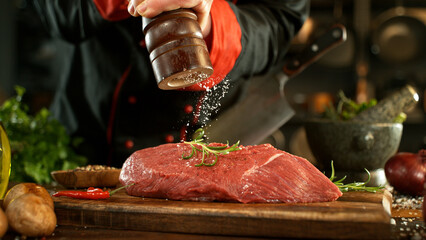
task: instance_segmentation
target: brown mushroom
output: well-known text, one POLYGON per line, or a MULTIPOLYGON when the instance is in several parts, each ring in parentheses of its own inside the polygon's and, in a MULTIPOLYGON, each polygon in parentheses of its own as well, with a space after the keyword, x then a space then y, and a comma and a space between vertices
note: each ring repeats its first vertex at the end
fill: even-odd
POLYGON ((55 213, 52 207, 47 204, 43 198, 32 193, 27 193, 16 198, 10 202, 6 210, 7 219, 11 228, 15 231, 25 236, 34 237, 48 236, 48 235, 52 234, 55 229, 57 221, 55 213))
POLYGON ((22 195, 26 194, 27 193, 32 193, 36 195, 41 197, 53 210, 54 206, 54 203, 52 198, 48 192, 45 188, 37 184, 33 183, 20 183, 11 188, 7 193, 3 201, 3 209, 7 209, 8 205, 15 199, 22 195))
POLYGON ((0 207, 0 238, 2 238, 7 231, 8 227, 8 223, 7 218, 3 210, 0 207))

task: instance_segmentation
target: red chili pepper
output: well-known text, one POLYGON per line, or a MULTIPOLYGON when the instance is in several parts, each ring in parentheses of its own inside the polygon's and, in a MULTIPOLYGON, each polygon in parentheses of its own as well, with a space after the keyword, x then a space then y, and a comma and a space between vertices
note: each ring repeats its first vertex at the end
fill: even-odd
POLYGON ((87 192, 105 192, 103 190, 99 188, 89 187, 87 190, 87 192))
POLYGON ((103 191, 103 190, 99 188, 89 187, 86 192, 82 191, 76 191, 72 190, 60 191, 53 194, 54 197, 58 197, 63 196, 79 199, 89 199, 93 200, 100 199, 106 199, 117 192, 129 186, 134 185, 132 184, 124 186, 123 186, 112 191, 103 191))

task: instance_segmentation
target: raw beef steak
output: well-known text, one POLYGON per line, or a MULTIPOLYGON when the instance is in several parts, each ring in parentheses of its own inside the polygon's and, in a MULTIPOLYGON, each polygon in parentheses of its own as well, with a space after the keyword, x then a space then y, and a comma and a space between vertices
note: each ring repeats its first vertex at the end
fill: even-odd
POLYGON ((306 159, 279 150, 268 144, 253 146, 240 146, 242 150, 231 152, 226 155, 219 155, 218 161, 215 166, 209 167, 205 166, 199 167, 193 166, 201 162, 201 153, 188 160, 182 159, 182 154, 188 155, 191 151, 191 147, 185 143, 162 145, 137 151, 130 156, 123 165, 120 177, 122 185, 135 184, 127 188, 128 194, 134 196, 171 199, 176 200, 213 201, 240 202, 244 203, 261 202, 289 202, 293 203, 334 201, 342 195, 338 187, 306 159))

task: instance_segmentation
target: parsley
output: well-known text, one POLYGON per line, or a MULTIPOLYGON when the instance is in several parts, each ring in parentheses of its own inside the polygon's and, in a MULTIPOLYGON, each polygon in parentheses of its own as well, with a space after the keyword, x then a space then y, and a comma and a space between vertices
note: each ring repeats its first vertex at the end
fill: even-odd
POLYGON ((51 116, 50 112, 45 107, 33 116, 29 115, 29 107, 21 101, 25 91, 24 87, 16 86, 15 88, 17 95, 5 101, 0 108, 0 120, 4 126, 10 142, 11 152, 11 172, 10 181, 15 182, 35 182, 41 184, 49 183, 53 180, 50 175, 50 171, 72 169, 86 163, 87 159, 75 153, 72 147, 81 143, 83 139, 71 139, 63 125, 51 116))

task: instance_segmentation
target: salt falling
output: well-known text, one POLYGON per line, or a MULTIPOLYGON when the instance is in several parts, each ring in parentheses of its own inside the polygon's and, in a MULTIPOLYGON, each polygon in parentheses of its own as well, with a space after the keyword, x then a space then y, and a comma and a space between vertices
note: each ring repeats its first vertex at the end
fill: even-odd
MULTIPOLYGON (((211 88, 204 86, 206 90, 204 95, 201 100, 202 104, 200 111, 194 111, 194 117, 198 118, 198 122, 203 128, 208 123, 212 115, 217 113, 220 109, 221 105, 221 100, 225 97, 229 90, 231 86, 229 79, 225 78, 221 83, 216 85, 211 88)), ((189 127, 192 123, 188 122, 185 125, 189 127)))

